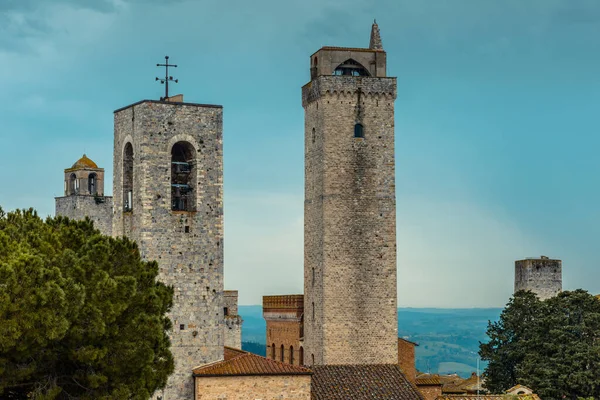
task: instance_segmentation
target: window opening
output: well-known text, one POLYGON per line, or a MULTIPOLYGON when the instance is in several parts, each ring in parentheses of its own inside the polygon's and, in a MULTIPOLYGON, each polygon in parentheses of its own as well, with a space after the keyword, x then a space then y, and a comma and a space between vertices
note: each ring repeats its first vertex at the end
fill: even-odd
POLYGON ((299 350, 299 365, 304 365, 304 351, 302 345, 299 350))
POLYGON ((123 158, 123 211, 127 212, 132 210, 132 202, 133 180, 133 147, 131 143, 127 143, 125 146, 123 158))
POLYGON ((364 138, 364 128, 362 124, 358 123, 356 123, 354 129, 354 137, 357 138, 364 138))
POLYGON ((229 315, 228 308, 229 307, 224 307, 224 316, 228 316, 229 315))
POLYGON ((271 353, 272 355, 272 359, 274 360, 276 359, 275 350, 275 345, 273 342, 271 347, 272 349, 271 353))
POLYGON ((78 188, 78 182, 75 174, 74 173, 70 175, 69 182, 70 194, 77 194, 78 188))
POLYGON ((290 346, 289 355, 289 363, 293 365, 294 363, 294 350, 293 346, 290 346))
POLYGON ((338 76, 370 76, 369 72, 359 63, 352 59, 348 59, 340 65, 334 70, 333 75, 338 76))
POLYGON ((171 151, 171 207, 173 211, 194 211, 195 201, 193 189, 194 173, 195 150, 191 144, 186 142, 177 142, 173 147, 171 151))
POLYGON ((96 180, 97 176, 95 173, 91 173, 88 177, 88 191, 90 195, 96 195, 96 180))
POLYGON ((180 330, 184 330, 185 329, 185 325, 184 324, 180 324, 180 330))
POLYGON ((281 345, 280 360, 282 362, 284 362, 284 346, 283 344, 281 345))

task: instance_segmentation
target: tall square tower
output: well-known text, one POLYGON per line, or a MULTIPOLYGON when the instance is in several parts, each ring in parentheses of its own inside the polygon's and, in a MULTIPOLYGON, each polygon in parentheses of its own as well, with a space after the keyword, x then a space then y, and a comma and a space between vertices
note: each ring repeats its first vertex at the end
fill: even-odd
POLYGON ((115 111, 114 116, 114 204, 113 235, 126 236, 137 241, 143 260, 157 260, 159 267, 159 280, 174 287, 174 303, 169 316, 173 324, 171 340, 176 369, 161 396, 163 400, 188 399, 193 397, 192 369, 199 365, 223 359, 224 334, 223 283, 223 203, 222 106, 167 101, 144 100, 115 111))
POLYGON ((396 96, 396 78, 386 77, 386 54, 382 47, 378 25, 373 24, 369 48, 323 47, 310 57, 311 81, 302 88, 302 101, 305 112, 305 143, 304 294, 304 341, 305 363, 311 365, 346 364, 393 364, 398 362, 395 204, 394 103, 396 96))

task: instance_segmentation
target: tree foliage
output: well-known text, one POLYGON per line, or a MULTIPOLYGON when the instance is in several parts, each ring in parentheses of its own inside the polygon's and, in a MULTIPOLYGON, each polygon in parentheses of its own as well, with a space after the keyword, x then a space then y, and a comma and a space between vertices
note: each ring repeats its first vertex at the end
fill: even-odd
POLYGON ((174 369, 167 332, 172 326, 165 314, 171 307, 173 294, 172 289, 157 281, 158 268, 156 263, 142 261, 136 244, 124 238, 116 239, 101 235, 89 221, 75 221, 60 217, 43 220, 32 210, 4 213, 0 207, 0 398, 68 399, 147 399, 156 389, 164 387, 168 376, 174 369))
POLYGON ((563 292, 556 296, 541 302, 534 293, 527 291, 517 292, 502 313, 499 321, 489 323, 487 333, 490 340, 480 345, 480 357, 490 362, 485 372, 486 386, 490 391, 499 393, 519 383, 532 388, 543 399, 557 399, 600 398, 600 314, 600 300, 583 290, 563 292))

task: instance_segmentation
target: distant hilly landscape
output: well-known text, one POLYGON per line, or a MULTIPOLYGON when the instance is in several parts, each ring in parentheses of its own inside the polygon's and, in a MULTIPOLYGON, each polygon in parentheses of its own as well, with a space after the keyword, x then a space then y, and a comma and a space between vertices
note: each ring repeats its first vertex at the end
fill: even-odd
MULTIPOLYGON (((446 309, 430 308, 399 308, 398 313, 398 328, 399 336, 419 344, 416 350, 416 366, 419 371, 437 373, 456 373, 464 377, 477 370, 477 364, 479 342, 488 340, 485 332, 489 321, 497 321, 501 312, 501 308, 446 309)), ((244 320, 242 332, 243 349, 264 356, 266 351, 266 325, 262 315, 262 306, 239 306, 239 313, 244 320)), ((480 369, 484 368, 485 364, 481 362, 480 369)))

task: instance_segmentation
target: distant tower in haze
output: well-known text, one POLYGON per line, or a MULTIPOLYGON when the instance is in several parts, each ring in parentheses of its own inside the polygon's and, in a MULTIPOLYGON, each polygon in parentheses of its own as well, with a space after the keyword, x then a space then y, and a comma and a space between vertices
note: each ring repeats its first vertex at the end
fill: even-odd
POLYGON ((304 363, 310 365, 353 364, 393 364, 398 362, 395 202, 394 117, 394 103, 396 96, 396 78, 386 76, 386 54, 383 48, 378 26, 373 23, 369 48, 323 47, 310 57, 310 81, 302 89, 302 101, 305 112, 305 164, 304 343, 304 363))
POLYGON ((539 258, 529 258, 522 260, 515 261, 515 278, 514 291, 525 290, 529 290, 537 294, 541 300, 545 300, 556 295, 562 291, 562 261, 557 259, 550 259, 544 255, 539 258))
POLYGON ((94 227, 99 230, 102 234, 111 236, 112 232, 112 197, 104 196, 104 169, 99 167, 90 159, 85 154, 70 167, 64 170, 64 196, 55 198, 55 212, 57 216, 65 216, 79 221, 88 217, 94 222, 94 227))

